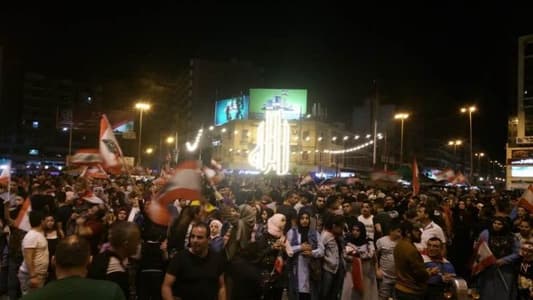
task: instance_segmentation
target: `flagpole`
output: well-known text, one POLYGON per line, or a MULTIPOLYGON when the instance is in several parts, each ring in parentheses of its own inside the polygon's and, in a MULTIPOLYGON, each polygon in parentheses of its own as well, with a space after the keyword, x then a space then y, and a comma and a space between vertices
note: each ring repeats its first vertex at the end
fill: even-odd
POLYGON ((501 279, 505 289, 508 294, 509 291, 509 287, 503 275, 499 266, 497 266, 497 271, 500 278, 501 279))

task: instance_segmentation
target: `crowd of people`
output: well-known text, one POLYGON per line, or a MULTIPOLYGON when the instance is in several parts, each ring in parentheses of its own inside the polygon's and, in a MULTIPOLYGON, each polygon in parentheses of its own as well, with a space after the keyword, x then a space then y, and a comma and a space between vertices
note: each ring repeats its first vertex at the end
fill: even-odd
POLYGON ((263 176, 229 177, 213 184, 204 179, 201 199, 176 199, 166 208, 170 215, 169 224, 160 224, 146 211, 162 186, 143 180, 136 181, 129 177, 106 179, 77 178, 65 175, 55 176, 43 175, 13 177, 0 196, 4 201, 0 222, 0 295, 10 299, 194 299, 385 299, 449 299, 454 297, 452 283, 458 277, 469 282, 471 297, 475 299, 532 299, 533 292, 533 242, 531 213, 519 204, 520 194, 448 187, 424 188, 416 195, 408 188, 358 183, 318 184, 300 184, 297 180, 263 176), (32 229, 21 229, 25 217, 32 229))

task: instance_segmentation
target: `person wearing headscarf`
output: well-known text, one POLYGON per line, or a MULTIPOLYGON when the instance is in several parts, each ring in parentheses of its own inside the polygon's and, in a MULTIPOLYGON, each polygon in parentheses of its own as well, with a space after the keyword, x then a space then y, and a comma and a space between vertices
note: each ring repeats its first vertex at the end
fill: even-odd
POLYGON ((310 228, 310 214, 302 209, 298 215, 297 226, 290 229, 287 234, 287 251, 290 257, 288 262, 289 274, 289 299, 294 300, 309 299, 314 300, 319 298, 319 283, 317 278, 312 279, 311 272, 311 268, 312 258, 316 259, 322 257, 324 251, 323 244, 318 243, 318 234, 315 230, 310 228))
POLYGON ((221 252, 224 248, 224 240, 221 234, 223 223, 216 219, 213 219, 209 224, 210 231, 209 244, 211 249, 216 252, 221 252))
POLYGON ((341 300, 378 300, 378 295, 377 282, 375 272, 376 268, 375 249, 373 242, 367 238, 365 224, 357 220, 352 226, 350 232, 346 238, 346 251, 347 269, 343 287, 341 300))
POLYGON ((480 293, 481 299, 496 299, 507 300, 516 299, 517 295, 517 283, 516 281, 517 273, 514 267, 519 259, 519 243, 513 234, 511 230, 510 220, 506 217, 499 216, 494 218, 489 228, 481 232, 477 243, 486 242, 490 250, 496 259, 496 263, 486 268, 479 273, 477 280, 480 293))
POLYGON ((287 255, 287 245, 286 247, 287 240, 284 234, 284 230, 287 220, 283 214, 275 214, 268 219, 266 232, 257 242, 257 248, 259 260, 258 265, 261 272, 262 299, 269 300, 281 300, 283 289, 286 283, 284 262, 287 255))

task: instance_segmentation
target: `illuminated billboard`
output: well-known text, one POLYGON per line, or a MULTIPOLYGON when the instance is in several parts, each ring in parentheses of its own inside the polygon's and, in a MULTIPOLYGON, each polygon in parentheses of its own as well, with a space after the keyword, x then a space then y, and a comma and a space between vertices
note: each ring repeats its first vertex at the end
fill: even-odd
POLYGON ((248 119, 249 107, 249 98, 246 96, 239 97, 231 98, 217 101, 215 105, 215 126, 219 126, 234 120, 241 120, 248 119))
POLYGON ((511 169, 511 176, 514 177, 533 177, 533 166, 512 166, 511 169))
POLYGON ((288 120, 293 119, 300 119, 307 111, 307 90, 303 89, 250 89, 250 113, 254 119, 255 118, 263 119, 265 111, 266 110, 280 109, 283 113, 283 118, 288 120))

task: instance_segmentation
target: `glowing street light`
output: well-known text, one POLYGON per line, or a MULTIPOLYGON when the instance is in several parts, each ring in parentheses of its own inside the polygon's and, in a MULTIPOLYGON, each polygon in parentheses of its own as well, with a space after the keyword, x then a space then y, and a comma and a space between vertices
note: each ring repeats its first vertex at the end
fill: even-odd
POLYGON ((146 149, 145 152, 146 154, 151 155, 153 152, 154 151, 153 148, 150 147, 146 149))
POLYGON ((138 158, 137 156, 138 165, 141 165, 141 156, 142 136, 143 114, 144 111, 146 111, 150 110, 151 106, 149 103, 141 102, 139 102, 135 104, 135 109, 139 110, 140 112, 139 132, 138 149, 138 158))
POLYGON ((460 110, 461 113, 468 113, 469 117, 469 124, 470 144, 470 177, 472 177, 473 171, 473 143, 472 124, 472 113, 476 111, 477 110, 476 106, 470 106, 468 107, 462 107, 460 110))
POLYGON ((401 122, 401 132, 400 151, 400 164, 404 163, 403 162, 403 145, 404 127, 404 122, 407 118, 408 120, 409 114, 407 113, 398 113, 394 115, 394 119, 396 120, 400 120, 401 122))
POLYGON ((481 157, 482 159, 485 155, 485 153, 481 152, 480 153, 476 153, 474 154, 478 159, 478 170, 481 175, 481 157))
POLYGON ((463 140, 458 139, 456 140, 451 140, 448 142, 448 146, 453 146, 454 151, 454 155, 455 157, 456 153, 457 146, 461 146, 463 142, 461 141, 463 140))
POLYGON ((169 145, 174 143, 175 142, 175 138, 171 136, 168 136, 165 141, 166 141, 167 145, 168 143, 169 145))

